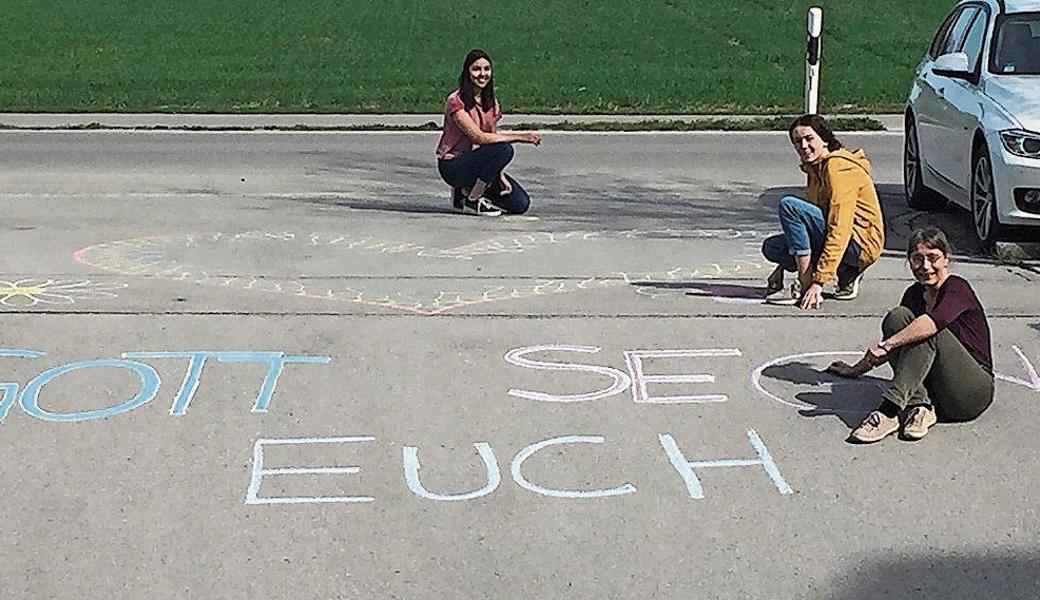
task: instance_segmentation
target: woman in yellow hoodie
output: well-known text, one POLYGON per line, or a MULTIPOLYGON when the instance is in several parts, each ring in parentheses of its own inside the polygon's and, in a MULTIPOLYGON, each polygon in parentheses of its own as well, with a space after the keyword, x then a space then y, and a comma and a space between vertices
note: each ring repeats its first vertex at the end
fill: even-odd
POLYGON ((790 139, 802 162, 801 168, 807 175, 806 193, 808 201, 791 196, 780 199, 779 214, 783 233, 766 239, 762 249, 764 256, 778 265, 767 280, 767 301, 774 304, 799 305, 802 309, 817 308, 822 304, 822 286, 837 278, 836 300, 850 300, 856 297, 863 271, 878 259, 884 247, 884 222, 869 163, 861 149, 851 151, 843 148, 821 115, 809 114, 796 119, 789 128, 790 139), (798 278, 789 288, 784 285, 784 271, 798 272, 798 278))

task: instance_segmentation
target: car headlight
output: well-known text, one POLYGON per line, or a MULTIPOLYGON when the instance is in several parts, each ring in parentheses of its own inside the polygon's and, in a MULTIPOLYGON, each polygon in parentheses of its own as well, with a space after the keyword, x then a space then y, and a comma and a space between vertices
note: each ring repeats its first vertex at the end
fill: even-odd
POLYGON ((1008 130, 1000 133, 1003 144, 1006 149, 1013 154, 1020 156, 1031 158, 1040 158, 1040 134, 1030 132, 1022 130, 1008 130))

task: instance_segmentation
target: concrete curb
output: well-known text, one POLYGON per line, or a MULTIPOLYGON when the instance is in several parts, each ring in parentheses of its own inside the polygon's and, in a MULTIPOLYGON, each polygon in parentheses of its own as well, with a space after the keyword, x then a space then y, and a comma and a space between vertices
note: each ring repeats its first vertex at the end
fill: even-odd
MULTIPOLYGON (((153 113, 0 113, 0 124, 22 128, 50 129, 61 128, 81 128, 95 123, 101 128, 237 128, 286 127, 303 126, 317 128, 353 127, 379 125, 416 127, 432 122, 440 125, 444 116, 439 114, 175 114, 153 113)), ((511 114, 504 117, 503 124, 534 123, 556 123, 567 121, 574 123, 589 123, 610 122, 631 123, 649 120, 672 121, 686 121, 725 118, 739 120, 748 120, 769 115, 556 115, 511 114)), ((881 122, 888 131, 902 131, 903 117, 897 114, 874 115, 858 114, 842 115, 842 117, 868 117, 881 122)))

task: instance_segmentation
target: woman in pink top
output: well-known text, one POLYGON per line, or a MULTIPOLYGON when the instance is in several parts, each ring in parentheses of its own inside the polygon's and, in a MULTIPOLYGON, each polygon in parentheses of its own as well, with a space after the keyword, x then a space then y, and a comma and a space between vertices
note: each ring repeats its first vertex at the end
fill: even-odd
POLYGON ((441 176, 453 189, 453 204, 456 209, 483 216, 498 216, 504 211, 515 214, 523 213, 529 208, 529 197, 525 190, 511 177, 503 173, 505 166, 512 160, 514 153, 511 143, 518 142, 540 145, 541 135, 536 132, 499 133, 496 125, 503 115, 495 98, 491 59, 483 50, 475 49, 466 56, 456 89, 446 99, 443 132, 437 147, 438 169, 441 176))

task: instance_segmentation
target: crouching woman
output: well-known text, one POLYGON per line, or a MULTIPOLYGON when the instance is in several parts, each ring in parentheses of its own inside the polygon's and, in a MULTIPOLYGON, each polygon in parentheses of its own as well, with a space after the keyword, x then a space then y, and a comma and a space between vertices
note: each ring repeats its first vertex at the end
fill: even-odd
POLYGON ((766 259, 777 265, 767 281, 767 303, 786 305, 799 305, 801 309, 820 308, 823 286, 837 278, 837 291, 834 297, 838 300, 851 300, 856 297, 863 271, 878 259, 884 246, 884 222, 869 163, 862 150, 846 150, 821 115, 809 114, 794 120, 789 129, 789 136, 806 175, 806 200, 792 196, 780 199, 779 216, 783 233, 765 239, 762 250, 766 259), (797 279, 789 289, 784 284, 785 271, 797 272, 797 279))
POLYGON ((972 288, 966 280, 949 272, 950 246, 944 233, 934 228, 914 232, 908 243, 907 257, 916 282, 905 291, 899 306, 889 312, 882 323, 883 340, 866 351, 864 357, 853 366, 838 360, 828 369, 844 377, 858 377, 884 362, 890 363, 894 373, 893 380, 882 396, 883 402, 851 433, 850 440, 863 443, 877 442, 901 429, 905 439, 920 440, 938 420, 955 422, 973 420, 990 406, 994 393, 990 330, 984 310, 972 288))
POLYGON ((456 89, 446 98, 443 131, 437 147, 438 169, 442 179, 452 187, 452 201, 455 209, 473 214, 492 217, 501 215, 503 211, 515 214, 526 213, 530 204, 529 196, 517 181, 502 171, 512 161, 514 154, 513 143, 541 144, 541 134, 534 132, 520 132, 500 133, 496 127, 503 114, 495 96, 491 58, 482 50, 474 48, 465 58, 456 89))

